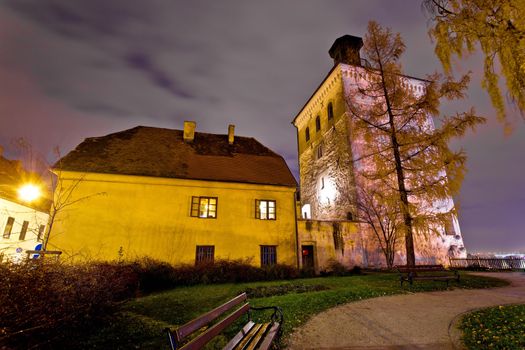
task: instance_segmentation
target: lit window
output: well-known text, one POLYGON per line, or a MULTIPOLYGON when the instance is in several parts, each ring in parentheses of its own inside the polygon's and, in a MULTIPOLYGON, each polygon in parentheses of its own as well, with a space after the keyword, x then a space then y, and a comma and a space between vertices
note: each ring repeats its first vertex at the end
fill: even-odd
POLYGON ((305 139, 307 143, 310 139, 310 134, 309 127, 307 127, 305 131, 305 139))
POLYGON ((317 132, 321 130, 321 125, 320 116, 317 116, 316 119, 316 130, 317 132))
POLYGON ((218 197, 204 197, 192 196, 191 215, 192 217, 207 218, 216 218, 217 214, 217 207, 218 197))
POLYGON ((331 121, 333 120, 333 106, 331 102, 330 102, 327 107, 327 110, 328 120, 331 121))
POLYGON ((29 223, 28 221, 23 221, 23 222, 19 237, 19 240, 25 240, 26 235, 29 223))
POLYGON ((196 249, 196 258, 195 260, 196 264, 205 263, 213 263, 214 261, 214 246, 197 246, 196 249))
POLYGON ((261 245, 261 267, 270 266, 274 265, 277 263, 276 250, 276 246, 267 246, 261 245))
POLYGON ((257 219, 266 220, 276 220, 276 201, 274 200, 257 200, 255 201, 256 209, 256 217, 257 219))
POLYGON ((8 217, 7 222, 5 226, 4 232, 3 234, 3 238, 8 238, 10 237, 13 226, 15 219, 12 217, 8 217))
POLYGON ((38 241, 42 240, 45 228, 45 225, 40 225, 39 228, 37 238, 38 241))

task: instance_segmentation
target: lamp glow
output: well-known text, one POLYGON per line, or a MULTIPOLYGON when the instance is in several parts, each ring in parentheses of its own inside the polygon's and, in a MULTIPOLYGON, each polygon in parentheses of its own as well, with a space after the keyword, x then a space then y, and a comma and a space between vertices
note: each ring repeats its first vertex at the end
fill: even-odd
POLYGON ((18 195, 20 199, 26 202, 31 202, 39 198, 41 194, 40 188, 37 186, 33 184, 26 184, 21 187, 20 187, 18 191, 18 195))

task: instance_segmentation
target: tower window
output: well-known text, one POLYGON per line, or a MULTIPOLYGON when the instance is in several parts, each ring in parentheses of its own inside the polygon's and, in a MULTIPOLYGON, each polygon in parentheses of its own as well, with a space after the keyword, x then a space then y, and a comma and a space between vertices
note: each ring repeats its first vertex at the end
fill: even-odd
POLYGON ((305 137, 307 143, 310 139, 310 134, 309 127, 307 127, 305 131, 305 137))
POLYGON ((321 130, 321 123, 320 116, 317 116, 316 119, 316 130, 317 132, 321 130))
POLYGON ((317 150, 317 159, 320 159, 323 155, 323 147, 322 143, 318 145, 317 150))
POLYGON ((327 107, 327 110, 328 120, 331 121, 333 120, 333 106, 331 102, 330 102, 327 107))

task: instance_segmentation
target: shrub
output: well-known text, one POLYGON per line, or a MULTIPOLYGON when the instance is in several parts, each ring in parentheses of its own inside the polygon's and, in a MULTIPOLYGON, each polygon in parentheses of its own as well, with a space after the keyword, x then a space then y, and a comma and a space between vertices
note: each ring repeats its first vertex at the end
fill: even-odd
POLYGON ((59 342, 67 337, 73 329, 88 329, 114 312, 118 301, 128 298, 137 290, 136 277, 132 269, 107 263, 72 265, 66 265, 49 261, 31 261, 18 265, 8 263, 0 264, 0 317, 0 348, 26 348, 44 346, 48 342, 59 342))

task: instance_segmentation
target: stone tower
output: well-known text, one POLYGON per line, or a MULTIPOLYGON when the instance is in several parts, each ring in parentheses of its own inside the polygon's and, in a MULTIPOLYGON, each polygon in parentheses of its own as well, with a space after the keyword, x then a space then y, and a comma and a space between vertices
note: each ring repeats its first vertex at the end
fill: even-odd
MULTIPOLYGON (((297 131, 300 177, 301 219, 338 222, 355 220, 356 181, 354 167, 363 165, 358 160, 361 148, 358 135, 353 135, 353 117, 349 108, 350 98, 357 88, 369 78, 367 70, 363 67, 359 51, 363 45, 362 38, 346 35, 336 39, 329 51, 330 56, 334 62, 334 66, 292 122, 297 131)), ((437 255, 441 256, 435 261, 443 261, 450 250, 455 250, 454 256, 466 256, 457 218, 453 218, 450 227, 443 229, 444 235, 420 242, 419 252, 428 256, 437 255), (440 251, 434 254, 433 250, 440 251)), ((424 92, 425 81, 415 78, 405 77, 406 84, 416 94, 424 92)), ((454 205, 450 197, 449 205, 454 205)))

